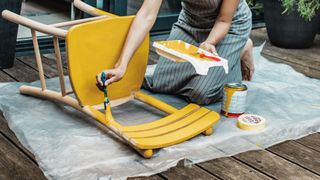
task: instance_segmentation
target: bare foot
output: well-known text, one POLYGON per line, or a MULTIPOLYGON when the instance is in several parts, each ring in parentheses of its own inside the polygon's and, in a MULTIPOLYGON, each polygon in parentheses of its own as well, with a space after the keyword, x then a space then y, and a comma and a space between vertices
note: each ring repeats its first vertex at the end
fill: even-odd
POLYGON ((252 51, 253 49, 253 44, 251 39, 248 39, 248 40, 241 54, 241 63, 242 79, 248 81, 252 80, 252 79, 254 72, 255 68, 254 67, 252 51))

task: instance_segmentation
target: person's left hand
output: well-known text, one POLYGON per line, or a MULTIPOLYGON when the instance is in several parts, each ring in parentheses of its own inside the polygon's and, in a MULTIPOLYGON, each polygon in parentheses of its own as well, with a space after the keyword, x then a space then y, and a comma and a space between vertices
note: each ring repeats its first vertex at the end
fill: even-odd
POLYGON ((214 45, 208 42, 204 41, 204 42, 200 44, 199 48, 200 48, 209 52, 213 54, 214 55, 219 56, 214 45))

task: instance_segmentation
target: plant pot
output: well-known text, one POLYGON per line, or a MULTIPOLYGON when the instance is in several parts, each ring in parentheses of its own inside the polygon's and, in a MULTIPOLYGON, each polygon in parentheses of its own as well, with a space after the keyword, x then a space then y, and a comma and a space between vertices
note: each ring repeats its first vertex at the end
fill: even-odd
MULTIPOLYGON (((3 69, 12 67, 14 62, 16 41, 17 37, 18 25, 14 23, 12 23, 0 17, 0 40, 1 38, 0 45, 0 69, 3 69)), ((0 13, 4 10, 6 9, 16 13, 19 14, 21 9, 22 0, 0 0, 0 13)))
POLYGON ((299 14, 296 9, 288 14, 281 14, 284 10, 282 6, 281 1, 277 0, 264 0, 263 3, 264 9, 265 21, 267 29, 268 36, 271 43, 276 46, 284 48, 297 49, 301 49, 310 47, 313 43, 316 34, 319 28, 320 24, 319 25, 320 17, 320 13, 314 17, 312 19, 310 22, 306 20, 299 16, 299 14))

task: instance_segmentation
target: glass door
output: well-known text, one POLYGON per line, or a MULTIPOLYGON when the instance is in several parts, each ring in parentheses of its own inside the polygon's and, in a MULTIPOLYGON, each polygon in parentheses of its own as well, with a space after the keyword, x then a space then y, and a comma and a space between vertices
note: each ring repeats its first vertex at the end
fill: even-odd
MULTIPOLYGON (((181 8, 181 0, 163 0, 159 14, 155 24, 153 28, 152 29, 151 34, 164 34, 168 33, 171 29, 173 23, 177 21, 181 8)), ((143 0, 109 0, 104 4, 103 9, 104 9, 110 12, 120 15, 133 15, 137 13, 143 2, 143 0)))

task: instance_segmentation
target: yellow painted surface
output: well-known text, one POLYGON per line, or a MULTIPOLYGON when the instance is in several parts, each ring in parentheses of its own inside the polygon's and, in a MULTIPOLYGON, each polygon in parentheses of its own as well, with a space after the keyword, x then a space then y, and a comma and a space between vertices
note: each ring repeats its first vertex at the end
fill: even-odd
POLYGON ((194 123, 191 124, 185 127, 169 133, 164 135, 146 138, 133 138, 130 140, 134 141, 136 146, 141 149, 155 149, 169 146, 183 142, 205 131, 210 128, 216 123, 217 123, 220 117, 218 116, 220 115, 215 112, 211 112, 207 114, 203 117, 194 123))
POLYGON ((145 131, 131 132, 125 133, 127 137, 132 138, 144 138, 160 136, 175 131, 179 129, 184 128, 189 125, 193 123, 195 123, 199 120, 204 116, 210 112, 209 110, 205 108, 202 108, 187 116, 172 122, 173 123, 167 124, 168 125, 158 127, 154 129, 150 129, 145 131))
POLYGON ((190 104, 188 105, 177 112, 156 121, 139 125, 131 126, 123 126, 121 129, 121 131, 126 132, 135 132, 148 130, 157 128, 168 125, 169 124, 187 116, 200 108, 198 105, 194 104, 190 104))
POLYGON ((225 109, 225 116, 228 116, 230 103, 233 95, 237 90, 237 89, 228 88, 224 90, 226 90, 226 100, 225 104, 226 102, 225 109))
POLYGON ((151 96, 146 94, 139 91, 135 93, 135 98, 148 104, 151 105, 156 108, 160 110, 169 114, 171 114, 178 111, 176 108, 166 103, 155 98, 151 96))
MULTIPOLYGON (((198 53, 199 49, 199 48, 193 45, 192 45, 180 40, 170 40, 168 41, 157 41, 156 43, 160 44, 168 48, 184 54, 188 55, 201 61, 211 61, 211 59, 209 58, 204 57, 202 58, 200 57, 200 53, 198 53)), ((179 62, 184 61, 180 58, 176 58, 177 62, 179 62)), ((161 54, 165 53, 165 54, 167 53, 161 50, 158 50, 160 53, 161 54)), ((167 56, 171 56, 173 57, 175 55, 169 54, 167 54, 167 56)))
MULTIPOLYGON (((72 87, 81 105, 92 105, 101 104, 103 101, 103 93, 96 86, 96 75, 102 71, 102 70, 114 68, 114 66, 118 60, 130 26, 134 17, 132 16, 128 16, 126 17, 118 17, 99 20, 82 24, 72 27, 68 32, 66 40, 67 44, 66 46, 67 50, 69 73, 72 87)), ((148 59, 149 41, 149 35, 135 53, 128 66, 126 73, 122 79, 118 82, 108 86, 108 95, 110 100, 114 100, 127 97, 140 89, 144 76, 148 59)))
POLYGON ((139 91, 144 78, 148 57, 149 40, 147 37, 134 55, 128 66, 126 73, 120 81, 108 86, 108 96, 110 100, 119 100, 133 95, 138 99, 169 114, 168 116, 154 122, 133 126, 123 126, 115 121, 109 105, 104 114, 91 106, 103 103, 104 98, 103 93, 96 86, 96 75, 103 70, 113 68, 119 57, 130 26, 134 17, 115 17, 108 19, 104 19, 75 26, 70 29, 66 38, 67 44, 67 51, 69 71, 69 75, 74 92, 81 105, 86 106, 98 121, 108 127, 118 135, 123 137, 131 146, 138 150, 142 150, 144 157, 151 157, 153 153, 152 149, 155 149, 180 143, 208 130, 220 119, 219 114, 213 112, 194 104, 190 104, 180 110, 155 98, 148 95, 144 94, 139 91))
POLYGON ((112 14, 102 10, 95 8, 93 8, 92 12, 99 15, 106 15, 112 17, 119 17, 119 16, 112 14))

